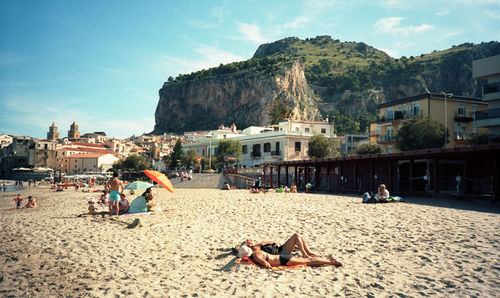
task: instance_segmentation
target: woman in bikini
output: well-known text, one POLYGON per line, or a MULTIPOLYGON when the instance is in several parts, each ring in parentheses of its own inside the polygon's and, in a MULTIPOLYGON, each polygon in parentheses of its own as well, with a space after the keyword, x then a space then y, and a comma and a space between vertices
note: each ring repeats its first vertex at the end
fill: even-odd
POLYGON ((307 258, 303 257, 295 257, 291 255, 287 254, 283 254, 277 255, 270 254, 261 250, 259 246, 255 245, 250 247, 243 244, 239 249, 238 256, 243 257, 248 257, 253 259, 257 263, 269 269, 273 267, 280 266, 286 266, 305 265, 314 267, 317 266, 327 266, 329 265, 339 267, 343 265, 334 259, 319 257, 311 257, 307 258))
POLYGON ((286 254, 290 255, 294 250, 297 246, 303 257, 307 258, 314 257, 320 257, 317 255, 312 253, 309 249, 305 241, 302 236, 295 232, 282 246, 278 243, 268 241, 266 242, 253 243, 253 241, 249 239, 245 240, 241 245, 241 246, 245 245, 249 247, 258 246, 262 250, 267 253, 275 255, 286 254))

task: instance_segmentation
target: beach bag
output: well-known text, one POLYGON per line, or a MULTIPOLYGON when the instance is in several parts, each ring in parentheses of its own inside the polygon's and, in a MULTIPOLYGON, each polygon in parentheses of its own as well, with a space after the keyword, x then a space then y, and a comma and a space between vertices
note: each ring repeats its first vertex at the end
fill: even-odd
POLYGON ((373 194, 372 192, 365 192, 362 197, 362 202, 365 203, 376 203, 377 201, 377 200, 373 194))

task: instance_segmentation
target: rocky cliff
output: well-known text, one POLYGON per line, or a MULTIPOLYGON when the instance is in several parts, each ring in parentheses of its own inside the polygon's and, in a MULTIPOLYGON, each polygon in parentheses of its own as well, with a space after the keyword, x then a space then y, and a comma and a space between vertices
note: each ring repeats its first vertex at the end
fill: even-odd
POLYGON ((296 119, 315 120, 329 116, 330 121, 336 115, 336 127, 338 134, 364 132, 369 122, 376 119, 376 105, 429 91, 438 93, 444 91, 459 95, 480 97, 483 83, 472 78, 472 60, 500 54, 500 42, 490 42, 478 44, 466 43, 447 49, 417 56, 393 58, 383 52, 363 43, 351 42, 342 42, 329 36, 302 39, 291 37, 259 46, 252 59, 232 63, 171 78, 162 87, 156 113, 155 133, 210 129, 216 128, 221 124, 228 126, 234 122, 239 128, 255 125, 265 125, 270 123, 269 111, 275 102, 279 101, 292 108, 296 119), (347 122, 359 123, 346 130, 338 123, 342 117, 347 122))
POLYGON ((295 119, 321 120, 321 116, 313 93, 309 87, 305 78, 304 71, 300 63, 296 62, 283 68, 275 75, 269 76, 257 72, 245 71, 228 74, 210 76, 193 80, 166 82, 159 92, 159 102, 155 114, 156 123, 154 133, 168 132, 181 133, 185 131, 207 129, 215 129, 221 124, 228 126, 234 123, 240 128, 245 128, 252 125, 267 125, 271 123, 268 113, 274 101, 279 100, 293 109, 295 119))

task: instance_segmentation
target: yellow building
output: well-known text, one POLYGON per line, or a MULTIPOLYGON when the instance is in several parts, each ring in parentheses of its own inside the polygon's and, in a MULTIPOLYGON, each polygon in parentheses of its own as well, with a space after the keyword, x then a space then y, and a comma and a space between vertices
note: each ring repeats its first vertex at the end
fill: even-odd
POLYGON ((444 125, 449 132, 447 141, 446 148, 456 147, 465 145, 465 139, 469 136, 474 135, 478 133, 478 129, 475 125, 474 116, 476 111, 482 111, 487 109, 488 105, 479 98, 471 97, 459 96, 443 93, 426 93, 378 105, 378 121, 370 124, 370 145, 379 145, 384 153, 389 153, 397 151, 395 139, 398 129, 402 127, 404 123, 415 117, 429 117, 444 125))

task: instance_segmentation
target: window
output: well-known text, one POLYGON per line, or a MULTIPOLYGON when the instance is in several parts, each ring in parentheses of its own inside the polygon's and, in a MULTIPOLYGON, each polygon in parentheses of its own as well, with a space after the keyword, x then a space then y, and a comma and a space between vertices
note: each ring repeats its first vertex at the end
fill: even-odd
POLYGON ((305 128, 305 132, 309 132, 309 128, 305 128))
POLYGON ((257 157, 261 156, 260 148, 260 144, 255 144, 252 146, 252 150, 251 154, 253 157, 257 157))
POLYGON ((466 115, 466 105, 464 104, 459 104, 458 107, 458 116, 463 117, 467 116, 466 115))
POLYGON ((387 140, 389 141, 393 139, 393 127, 388 127, 387 130, 387 140))
POLYGON ((242 148, 242 152, 243 154, 247 154, 247 145, 243 145, 242 148))
POLYGON ((321 131, 321 133, 325 134, 326 132, 326 128, 322 128, 321 131))
POLYGON ((276 154, 281 154, 279 153, 280 151, 280 142, 276 142, 275 145, 275 151, 278 153, 276 154))
POLYGON ((270 152, 271 150, 271 144, 269 143, 264 143, 264 152, 270 152))
POLYGON ((301 150, 301 143, 299 142, 295 142, 295 150, 296 152, 300 152, 301 150))
POLYGON ((394 120, 394 110, 391 106, 390 108, 387 108, 386 112, 386 116, 387 120, 394 120))
POLYGON ((406 105, 402 105, 401 109, 404 119, 408 114, 408 106, 406 105))
POLYGON ((411 116, 419 115, 419 104, 417 101, 416 103, 412 103, 411 106, 411 111, 410 109, 411 116))
POLYGON ((299 130, 299 128, 297 127, 295 127, 295 131, 298 132, 299 130))

